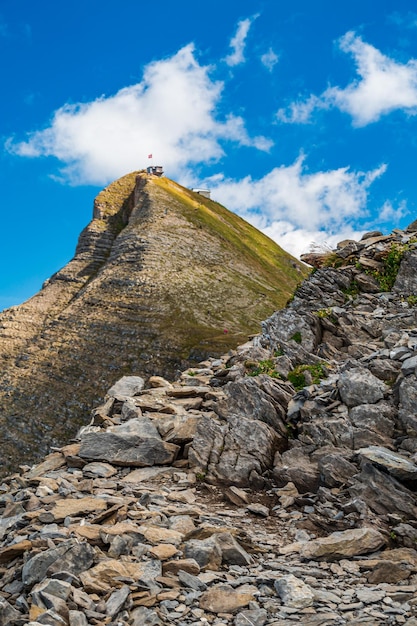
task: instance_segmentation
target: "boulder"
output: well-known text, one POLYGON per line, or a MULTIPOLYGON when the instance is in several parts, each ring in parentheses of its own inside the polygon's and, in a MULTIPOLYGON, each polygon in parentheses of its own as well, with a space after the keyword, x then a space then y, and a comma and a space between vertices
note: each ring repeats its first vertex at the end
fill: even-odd
POLYGON ((359 498, 365 502, 370 509, 379 515, 385 515, 391 513, 400 514, 413 519, 417 518, 417 503, 415 495, 391 475, 381 471, 375 467, 370 463, 366 463, 363 467, 361 472, 355 476, 353 483, 349 488, 350 495, 355 498, 359 498))
POLYGON ((313 592, 309 586, 305 584, 302 580, 296 577, 292 574, 289 574, 275 581, 274 586, 284 605, 292 608, 303 609, 312 606, 314 600, 314 596, 313 592))
POLYGON ((240 609, 246 607, 249 603, 255 599, 253 593, 245 590, 244 591, 240 591, 239 587, 235 589, 229 585, 225 584, 218 584, 220 585, 215 585, 205 592, 204 592, 200 598, 199 605, 203 610, 215 613, 234 613, 240 609))
POLYGON ((337 384, 342 401, 349 407, 354 407, 363 404, 373 404, 383 399, 384 395, 388 390, 387 386, 367 369, 363 367, 354 367, 343 372, 340 376, 337 384))
POLYGON ((372 528, 366 528, 355 529, 338 532, 333 533, 327 537, 315 539, 307 542, 302 545, 300 551, 300 556, 305 559, 317 559, 336 560, 359 555, 371 553, 379 549, 385 545, 386 541, 382 534, 372 528))
POLYGON ((377 466, 382 467, 394 477, 401 481, 417 481, 417 466, 405 457, 393 452, 390 450, 380 446, 371 446, 366 448, 362 448, 357 451, 358 456, 369 461, 377 466))
POLYGON ((278 435, 276 431, 262 421, 249 419, 232 415, 225 421, 220 421, 204 416, 199 420, 195 437, 189 451, 189 458, 190 466, 198 473, 204 474, 207 481, 212 482, 219 481, 224 484, 244 487, 252 484, 255 477, 261 475, 267 470, 273 468, 273 461, 276 451, 286 449, 286 439, 278 435))
POLYGON ((216 411, 220 417, 225 419, 233 416, 240 418, 259 420, 269 425, 282 436, 286 437, 286 429, 271 400, 267 395, 258 385, 254 378, 248 377, 235 382, 228 383, 224 389, 225 397, 218 401, 216 411))
POLYGON ((129 434, 119 434, 112 432, 101 432, 97 433, 87 433, 82 436, 79 456, 84 459, 104 461, 116 465, 124 466, 145 467, 156 465, 167 465, 173 463, 179 451, 179 446, 164 442, 161 438, 153 437, 144 437, 139 435, 129 434))
POLYGON ((118 398, 125 397, 130 397, 134 396, 144 389, 145 383, 144 379, 138 376, 124 376, 120 379, 108 390, 107 395, 118 398))
POLYGON ((39 553, 34 556, 24 564, 22 572, 22 580, 25 586, 30 586, 57 572, 64 571, 68 571, 75 575, 78 575, 91 567, 94 557, 94 549, 87 543, 79 543, 75 538, 62 543, 56 547, 45 550, 39 553))

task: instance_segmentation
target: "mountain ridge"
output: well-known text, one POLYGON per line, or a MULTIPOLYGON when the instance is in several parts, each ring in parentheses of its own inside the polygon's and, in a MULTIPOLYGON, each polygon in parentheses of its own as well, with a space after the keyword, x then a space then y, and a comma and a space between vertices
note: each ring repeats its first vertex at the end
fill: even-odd
POLYGON ((209 354, 221 354, 258 330, 260 321, 279 306, 283 306, 306 268, 279 248, 275 243, 223 207, 165 178, 160 178, 141 172, 133 172, 109 185, 95 198, 92 222, 81 233, 73 259, 46 281, 41 291, 25 303, 0 313, 0 421, 5 455, 2 462, 11 468, 19 456, 28 461, 34 447, 38 455, 44 453, 48 445, 61 443, 74 433, 107 388, 122 374, 134 373, 143 375, 160 374, 171 376, 180 368, 209 354))

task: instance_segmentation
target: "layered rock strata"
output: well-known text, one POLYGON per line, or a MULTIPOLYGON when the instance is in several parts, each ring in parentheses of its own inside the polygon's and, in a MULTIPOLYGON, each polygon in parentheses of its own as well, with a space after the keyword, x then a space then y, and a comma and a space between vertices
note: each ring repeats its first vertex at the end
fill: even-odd
POLYGON ((95 201, 93 220, 81 234, 74 259, 47 281, 42 290, 27 302, 0 313, 0 474, 43 455, 51 444, 62 444, 75 433, 111 384, 126 373, 173 375, 180 368, 202 359, 207 354, 221 354, 259 330, 259 321, 285 303, 305 269, 268 238, 222 206, 184 188, 169 180, 135 172, 117 181, 98 195, 95 201))

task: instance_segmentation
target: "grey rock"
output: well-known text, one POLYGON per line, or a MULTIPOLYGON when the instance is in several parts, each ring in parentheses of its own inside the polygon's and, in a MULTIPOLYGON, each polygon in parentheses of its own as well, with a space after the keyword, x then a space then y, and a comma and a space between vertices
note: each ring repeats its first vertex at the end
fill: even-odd
POLYGON ((303 609, 312 606, 314 599, 314 594, 310 587, 307 585, 300 579, 291 574, 290 574, 275 581, 274 585, 277 592, 286 606, 298 609, 303 609))
POLYGON ((356 367, 343 372, 340 376, 338 382, 338 389, 343 402, 349 407, 353 407, 362 404, 373 404, 383 399, 384 395, 388 390, 388 387, 367 369, 362 367, 356 367))
POLYGON ((117 474, 117 470, 111 465, 107 463, 97 462, 93 462, 85 465, 82 470, 83 474, 86 478, 109 478, 117 474))
POLYGON ((401 368, 401 372, 402 372, 404 376, 408 376, 411 374, 415 373, 417 366, 417 355, 410 357, 403 361, 401 368))
POLYGON ((232 484, 243 487, 250 485, 254 473, 261 475, 268 469, 272 468, 275 453, 285 445, 285 441, 269 426, 261 421, 231 416, 225 423, 203 416, 198 423, 196 435, 189 451, 189 458, 190 466, 197 472, 204 473, 208 481, 219 481, 228 485, 232 484))
POLYGON ((386 473, 379 470, 370 463, 366 463, 361 472, 357 475, 349 491, 352 497, 359 498, 365 502, 370 509, 379 515, 385 515, 389 513, 405 514, 408 518, 416 519, 417 515, 416 499, 414 494, 393 477, 386 473))
POLYGON ((357 451, 357 454, 361 457, 366 459, 378 466, 382 466, 384 468, 393 476, 399 480, 406 481, 413 481, 417 480, 417 466, 406 458, 385 448, 378 446, 371 446, 366 448, 362 448, 357 451))
POLYGON ((399 420, 402 426, 408 435, 415 437, 417 436, 417 417, 415 408, 417 405, 417 379, 413 376, 407 376, 401 383, 399 387, 399 420))
POLYGON ((267 518, 269 516, 270 512, 269 508, 265 506, 260 503, 251 503, 246 507, 249 512, 261 517, 267 518))
POLYGON ((353 445, 354 449, 368 445, 377 444, 390 444, 394 432, 396 412, 386 401, 381 401, 375 404, 360 404, 354 407, 349 410, 349 419, 352 423, 354 427, 353 436, 353 445))
POLYGON ((293 337, 299 333, 301 345, 307 352, 313 352, 318 343, 318 326, 315 319, 305 315, 301 315, 290 307, 276 312, 269 318, 262 323, 263 334, 268 337, 272 347, 280 346, 282 342, 294 342, 293 337))
POLYGON ((239 544, 230 533, 225 532, 221 533, 216 533, 213 537, 221 550, 222 564, 231 565, 240 565, 244 566, 249 565, 254 561, 251 557, 239 544))
POLYGON ((87 543, 79 543, 75 540, 71 539, 62 543, 58 546, 39 553, 25 563, 22 572, 22 581, 27 586, 31 586, 35 583, 39 582, 47 576, 60 571, 68 571, 76 575, 90 568, 93 563, 94 557, 94 549, 87 543))
POLYGON ((193 589, 197 591, 204 591, 207 589, 207 585, 196 576, 187 572, 181 569, 178 573, 178 578, 180 582, 184 587, 193 589))
POLYGON ((112 432, 119 436, 136 436, 144 438, 153 438, 160 439, 159 433, 153 421, 148 416, 143 416, 134 418, 122 424, 108 427, 106 432, 112 432))
POLYGON ((297 489, 300 493, 313 492, 317 491, 320 478, 317 463, 311 461, 309 457, 302 448, 295 447, 275 456, 273 474, 275 480, 278 486, 283 486, 290 482, 294 483, 297 489))
POLYGON ((130 589, 127 585, 123 585, 121 588, 113 592, 106 602, 106 614, 113 618, 113 617, 119 613, 126 601, 130 593, 130 589))
POLYGON ((190 540, 185 542, 184 547, 184 555, 186 559, 194 559, 198 564, 202 570, 209 569, 214 570, 218 570, 222 562, 222 552, 218 542, 217 542, 215 537, 209 537, 208 539, 202 540, 190 540))
POLYGON ((414 294, 417 292, 417 251, 415 249, 406 251, 401 261, 400 268, 393 287, 393 291, 399 293, 407 295, 414 294))
POLYGON ((131 614, 132 626, 163 626, 163 623, 156 612, 155 610, 149 609, 145 607, 139 607, 134 609, 131 614))
POLYGON ((37 606, 44 606, 45 608, 54 608, 58 613, 60 611, 52 598, 56 598, 66 602, 72 591, 72 586, 67 582, 54 579, 46 579, 33 587, 31 592, 32 600, 37 606), (48 602, 52 599, 52 605, 48 602))
POLYGON ((12 624, 17 620, 22 619, 22 614, 13 607, 6 599, 0 597, 0 623, 5 625, 12 624))
POLYGON ((241 612, 236 615, 235 619, 234 626, 263 626, 266 624, 268 617, 268 612, 264 609, 254 609, 252 610, 246 610, 241 612))
POLYGON ((331 488, 340 486, 349 482, 349 481, 358 471, 355 465, 346 460, 343 456, 336 454, 327 454, 320 458, 318 463, 318 467, 320 474, 320 482, 325 486, 331 488))
POLYGON ((99 433, 87 433, 82 436, 81 445, 79 456, 83 459, 104 461, 116 465, 124 466, 145 467, 156 465, 163 465, 172 464, 176 457, 180 447, 175 445, 163 442, 160 438, 152 437, 144 437, 136 435, 121 435, 110 432, 101 432, 99 433))
POLYGON ((134 396, 144 389, 145 383, 144 379, 138 376, 124 376, 120 379, 108 390, 107 395, 118 398, 123 397, 132 397, 134 396))
POLYGON ((333 533, 326 537, 312 540, 305 543, 301 546, 300 553, 301 557, 307 559, 322 559, 335 560, 357 555, 366 554, 377 550, 385 545, 386 541, 382 534, 372 528, 364 528, 347 530, 333 533))
MULTIPOLYGON (((406 346, 400 345, 402 346, 394 346, 390 352, 390 359, 402 361, 404 357, 408 357, 412 355, 411 354, 410 349, 406 346)), ((386 341, 390 338, 388 337, 387 336, 386 341)))
POLYGON ((369 364, 369 368, 372 373, 378 378, 386 382, 391 382, 395 380, 399 372, 400 368, 400 363, 397 361, 393 361, 385 358, 381 359, 376 358, 372 360, 369 364))
POLYGON ((218 402, 216 410, 220 417, 225 419, 234 416, 240 418, 259 420, 266 423, 279 433, 281 436, 286 437, 286 431, 285 426, 269 398, 260 388, 253 378, 245 378, 235 382, 228 383, 224 389, 225 397, 218 402))
POLYGON ((80 611, 76 610, 69 610, 69 626, 88 626, 88 622, 86 617, 84 613, 80 611))

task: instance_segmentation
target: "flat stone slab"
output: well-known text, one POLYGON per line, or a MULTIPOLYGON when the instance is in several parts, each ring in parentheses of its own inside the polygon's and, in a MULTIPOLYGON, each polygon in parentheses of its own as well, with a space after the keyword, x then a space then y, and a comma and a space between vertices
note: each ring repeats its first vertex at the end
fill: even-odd
POLYGON ((365 554, 373 552, 385 545, 386 541, 382 534, 372 528, 362 528, 333 533, 327 537, 321 538, 306 542, 300 549, 300 557, 307 559, 320 559, 335 560, 353 556, 365 554))
POLYGON ((84 516, 91 512, 103 511, 107 509, 107 502, 103 499, 91 497, 85 497, 80 499, 73 499, 67 498, 56 502, 51 510, 55 522, 59 522, 63 520, 68 516, 71 517, 84 516))
POLYGON ((357 454, 375 464, 384 467, 391 475, 400 480, 409 481, 413 481, 417 480, 417 466, 406 458, 388 449, 381 446, 370 446, 366 448, 362 448, 357 451, 357 454))
POLYGON ((149 467, 155 465, 168 465, 173 463, 180 448, 174 444, 167 443, 156 437, 144 437, 132 434, 121 435, 111 432, 86 433, 82 438, 79 456, 84 459, 102 461, 121 466, 149 467))
POLYGON ((235 589, 229 585, 223 584, 212 586, 210 589, 203 593, 200 599, 200 608, 213 613, 233 613, 247 606, 250 602, 255 600, 255 596, 251 593, 247 591, 239 591, 239 588, 235 589))

